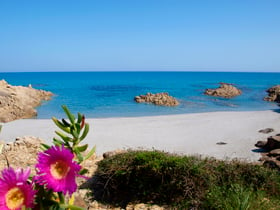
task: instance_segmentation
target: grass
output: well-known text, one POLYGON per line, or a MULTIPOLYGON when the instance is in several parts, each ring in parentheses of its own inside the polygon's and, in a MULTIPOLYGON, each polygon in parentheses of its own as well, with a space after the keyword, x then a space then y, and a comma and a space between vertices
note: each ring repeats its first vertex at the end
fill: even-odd
POLYGON ((280 209, 280 176, 279 172, 264 167, 260 165, 252 164, 236 161, 222 161, 211 158, 204 158, 192 156, 180 156, 157 151, 131 151, 102 160, 99 162, 97 171, 94 177, 92 187, 93 195, 96 200, 115 206, 125 207, 129 203, 148 203, 162 205, 166 206, 171 209, 259 209, 280 209))

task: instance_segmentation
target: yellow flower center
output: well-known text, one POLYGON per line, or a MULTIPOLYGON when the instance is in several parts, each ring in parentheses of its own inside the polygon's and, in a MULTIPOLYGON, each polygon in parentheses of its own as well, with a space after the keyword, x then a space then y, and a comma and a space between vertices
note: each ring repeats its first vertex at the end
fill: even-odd
POLYGON ((51 174, 54 178, 59 180, 65 178, 67 175, 70 169, 70 168, 67 163, 66 163, 63 161, 57 161, 53 164, 51 164, 50 170, 51 174))
POLYGON ((25 200, 25 198, 24 194, 19 187, 15 187, 11 189, 6 193, 5 198, 6 204, 9 209, 13 210, 21 207, 23 204, 25 200))

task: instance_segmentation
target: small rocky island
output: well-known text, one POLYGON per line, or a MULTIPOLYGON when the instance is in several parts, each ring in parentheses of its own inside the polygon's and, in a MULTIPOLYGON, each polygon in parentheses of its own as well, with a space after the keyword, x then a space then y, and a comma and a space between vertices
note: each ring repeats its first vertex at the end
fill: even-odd
POLYGON ((43 100, 50 100, 53 95, 51 92, 47 91, 34 89, 30 84, 29 87, 19 86, 13 86, 9 84, 4 80, 0 80, 0 122, 7 122, 12 121, 17 119, 30 118, 36 116, 38 112, 34 108, 40 105, 43 100))
POLYGON ((272 87, 265 91, 268 93, 268 97, 267 95, 264 99, 266 101, 268 101, 280 103, 280 85, 276 85, 272 87))
POLYGON ((134 100, 138 103, 150 103, 161 106, 175 106, 179 105, 179 101, 165 92, 161 93, 155 93, 157 94, 148 93, 145 95, 143 95, 135 96, 134 100))
POLYGON ((220 83, 220 87, 215 89, 206 89, 204 93, 206 95, 219 97, 228 98, 232 98, 242 94, 242 91, 231 84, 225 83, 220 83))

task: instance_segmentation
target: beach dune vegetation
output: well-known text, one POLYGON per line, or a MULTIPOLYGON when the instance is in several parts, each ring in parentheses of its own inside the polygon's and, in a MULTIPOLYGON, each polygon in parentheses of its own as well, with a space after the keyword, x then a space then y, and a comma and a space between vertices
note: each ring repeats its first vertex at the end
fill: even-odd
POLYGON ((159 151, 128 151, 130 152, 119 154, 106 158, 98 163, 98 169, 94 176, 94 181, 91 186, 94 198, 102 202, 116 206, 124 207, 130 203, 137 203, 142 202, 167 206, 167 209, 264 209, 274 208, 279 209, 280 181, 280 175, 278 171, 269 169, 256 164, 241 162, 237 160, 225 161, 219 160, 212 158, 204 158, 197 156, 180 156, 159 151))

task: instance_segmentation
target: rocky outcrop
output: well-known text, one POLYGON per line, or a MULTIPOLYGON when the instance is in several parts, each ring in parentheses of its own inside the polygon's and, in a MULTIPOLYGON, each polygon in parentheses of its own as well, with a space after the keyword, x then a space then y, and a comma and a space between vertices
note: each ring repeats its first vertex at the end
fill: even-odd
POLYGON ((154 94, 150 93, 145 94, 147 95, 143 95, 137 96, 133 99, 138 103, 152 103, 156 105, 165 106, 175 106, 179 105, 179 101, 173 97, 171 96, 167 93, 158 93, 154 94))
POLYGON ((276 149, 280 149, 280 136, 276 135, 277 136, 271 136, 267 138, 267 141, 258 141, 255 145, 255 146, 263 149, 269 152, 270 151, 276 149))
MULTIPOLYGON (((37 160, 37 153, 42 150, 41 149, 41 144, 44 141, 36 137, 30 136, 25 136, 23 137, 19 137, 13 142, 4 143, 6 142, 0 142, 1 149, 0 154, 0 171, 5 168, 9 166, 15 168, 29 167, 34 165, 36 164, 37 160)), ((33 174, 35 174, 35 168, 31 167, 32 173, 33 174)))
POLYGON ((280 103, 280 85, 275 85, 277 86, 274 86, 270 88, 267 90, 266 91, 268 94, 269 95, 265 97, 264 100, 267 101, 275 102, 280 103))
POLYGON ((53 94, 50 92, 42 90, 33 89, 30 84, 29 87, 17 86, 13 86, 9 84, 4 80, 0 80, 0 122, 7 122, 12 121, 18 119, 26 118, 30 118, 36 116, 38 112, 34 108, 40 105, 43 100, 50 100, 53 94))
POLYGON ((268 137, 267 140, 268 141, 259 141, 254 145, 257 147, 263 150, 262 156, 260 160, 262 163, 263 161, 263 165, 268 167, 278 169, 280 172, 280 134, 276 134, 278 135, 268 137))
POLYGON ((226 98, 231 98, 242 94, 242 91, 234 86, 230 84, 226 83, 220 83, 220 87, 216 89, 206 89, 204 93, 205 94, 210 96, 214 96, 226 98))

